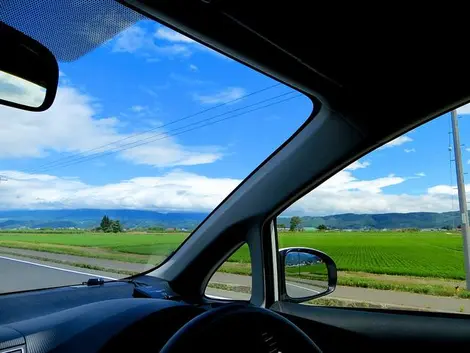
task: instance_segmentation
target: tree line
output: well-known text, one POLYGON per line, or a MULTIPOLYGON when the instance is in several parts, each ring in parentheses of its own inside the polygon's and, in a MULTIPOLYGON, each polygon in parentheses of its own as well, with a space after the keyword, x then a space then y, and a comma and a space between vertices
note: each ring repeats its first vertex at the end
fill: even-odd
MULTIPOLYGON (((302 220, 299 216, 294 216, 290 218, 289 231, 293 232, 298 231, 303 231, 302 220)), ((329 229, 326 225, 322 224, 321 224, 316 227, 318 231, 324 231, 329 229)), ((282 229, 286 229, 286 225, 281 223, 282 224, 278 224, 278 228, 282 229)))
POLYGON ((115 233, 122 232, 123 230, 122 226, 119 220, 114 220, 110 219, 106 214, 102 219, 99 227, 95 228, 96 231, 101 231, 107 233, 115 233))

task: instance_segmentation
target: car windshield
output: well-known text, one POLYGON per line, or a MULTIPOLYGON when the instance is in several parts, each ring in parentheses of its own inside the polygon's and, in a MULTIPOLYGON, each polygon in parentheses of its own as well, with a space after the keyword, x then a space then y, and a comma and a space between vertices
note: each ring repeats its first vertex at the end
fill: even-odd
POLYGON ((255 168, 296 131, 312 112, 312 102, 304 95, 115 2, 98 1, 44 1, 27 4, 13 0, 2 12, 2 21, 45 45, 59 61, 59 86, 54 104, 49 110, 37 113, 0 105, 0 293, 77 284, 94 277, 112 280, 143 272, 158 265, 176 249, 221 201, 255 168))

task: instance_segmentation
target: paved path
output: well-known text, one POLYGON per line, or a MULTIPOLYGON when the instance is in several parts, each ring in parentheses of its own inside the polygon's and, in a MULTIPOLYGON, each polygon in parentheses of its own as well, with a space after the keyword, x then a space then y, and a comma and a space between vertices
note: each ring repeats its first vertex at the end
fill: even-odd
MULTIPOLYGON (((131 271, 143 271, 149 267, 142 264, 129 263, 118 261, 80 257, 78 256, 58 254, 19 249, 2 249, 9 252, 14 252, 18 255, 2 254, 0 249, 0 292, 7 292, 65 285, 71 285, 81 283, 91 277, 101 277, 117 278, 126 276, 113 273, 108 273, 32 259, 26 256, 39 256, 57 260, 91 264, 107 268, 120 269, 131 271)), ((447 297, 441 297, 394 291, 388 291, 360 288, 338 286, 334 292, 326 298, 332 298, 408 307, 438 311, 463 312, 470 313, 470 300, 447 297)), ((251 286, 251 277, 224 273, 216 273, 211 281, 230 285, 251 286)), ((296 294, 322 291, 317 286, 300 283, 290 283, 288 288, 296 294)), ((249 299, 249 294, 227 291, 211 288, 207 291, 212 295, 237 299, 249 299)))

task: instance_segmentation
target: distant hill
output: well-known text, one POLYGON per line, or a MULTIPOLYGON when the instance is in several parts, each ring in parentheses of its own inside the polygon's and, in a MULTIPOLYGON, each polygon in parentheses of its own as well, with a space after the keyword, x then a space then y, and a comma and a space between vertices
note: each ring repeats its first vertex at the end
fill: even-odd
MULTIPOLYGON (((397 213, 375 214, 343 214, 319 217, 315 217, 307 216, 301 217, 303 227, 316 227, 322 223, 331 228, 344 229, 352 229, 371 228, 378 229, 421 228, 441 228, 447 226, 458 226, 460 223, 460 217, 458 212, 433 213, 431 212, 416 212, 412 213, 397 213)), ((288 228, 291 217, 278 217, 278 224, 285 224, 288 228)))
POLYGON ((27 228, 68 228, 72 227, 83 228, 92 228, 98 226, 103 216, 106 215, 113 219, 119 219, 126 228, 146 227, 181 228, 193 229, 208 215, 204 213, 176 212, 165 213, 141 210, 110 209, 106 210, 90 209, 78 209, 74 210, 24 210, 0 211, 0 229, 27 228))
MULTIPOLYGON (((98 226, 103 216, 107 215, 113 219, 119 219, 125 228, 148 227, 179 228, 193 229, 206 217, 208 213, 174 212, 160 212, 140 210, 110 209, 105 210, 91 209, 77 209, 75 210, 24 210, 0 211, 0 229, 29 228, 68 228, 73 227, 86 229, 98 226)), ((372 228, 376 229, 419 228, 440 228, 446 226, 456 226, 460 224, 459 212, 434 213, 426 212, 411 213, 361 214, 343 214, 318 217, 307 216, 301 217, 303 227, 316 227, 320 224, 324 224, 331 228, 348 229, 372 228)), ((291 217, 278 217, 278 224, 285 224, 288 228, 291 217)))

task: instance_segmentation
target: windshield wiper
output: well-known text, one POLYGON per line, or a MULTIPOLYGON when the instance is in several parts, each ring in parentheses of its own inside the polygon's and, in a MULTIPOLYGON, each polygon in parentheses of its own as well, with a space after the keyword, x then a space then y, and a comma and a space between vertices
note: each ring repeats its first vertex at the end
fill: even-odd
POLYGON ((150 298, 159 299, 180 300, 181 298, 176 295, 172 295, 168 294, 167 290, 160 288, 156 288, 148 284, 142 282, 136 281, 131 278, 127 279, 122 279, 105 281, 103 278, 91 278, 81 284, 91 286, 100 286, 109 283, 123 282, 132 284, 134 285, 133 298, 150 298))
POLYGON ((83 285, 90 286, 99 286, 103 285, 107 283, 124 282, 132 284, 136 287, 143 286, 149 286, 143 282, 139 282, 132 279, 122 279, 110 280, 106 281, 102 278, 96 277, 98 278, 91 278, 86 281, 87 282, 82 282, 83 285))

